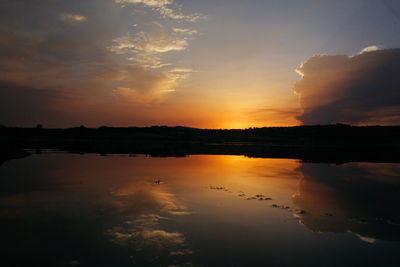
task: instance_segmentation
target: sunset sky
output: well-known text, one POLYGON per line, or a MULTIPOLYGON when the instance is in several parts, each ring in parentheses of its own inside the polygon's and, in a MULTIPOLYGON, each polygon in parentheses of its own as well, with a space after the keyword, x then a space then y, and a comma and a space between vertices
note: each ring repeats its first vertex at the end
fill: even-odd
POLYGON ((101 126, 124 126, 179 125, 204 128, 238 128, 311 124, 324 124, 340 122, 358 125, 373 124, 400 124, 400 48, 400 5, 400 1, 392 0, 310 1, 227 0, 1 0, 0 5, 0 124, 8 126, 34 126, 40 122, 44 127, 101 126))

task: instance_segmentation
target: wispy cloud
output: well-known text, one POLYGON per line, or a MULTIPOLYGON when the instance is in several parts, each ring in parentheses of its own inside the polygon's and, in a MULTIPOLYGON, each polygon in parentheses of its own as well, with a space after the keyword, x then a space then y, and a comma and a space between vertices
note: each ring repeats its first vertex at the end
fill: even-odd
POLYGON ((87 20, 87 17, 84 16, 79 14, 72 14, 64 13, 60 15, 60 20, 67 22, 71 22, 75 23, 78 22, 83 22, 87 20))
POLYGON ((132 37, 129 33, 121 37, 117 38, 113 40, 113 44, 110 48, 110 50, 118 54, 133 53, 145 53, 150 54, 159 53, 163 53, 171 51, 180 51, 185 50, 188 44, 185 39, 176 38, 175 36, 168 35, 163 32, 157 34, 147 33, 142 31, 133 36, 132 37))
POLYGON ((181 12, 174 4, 172 0, 115 0, 115 2, 121 4, 124 8, 128 4, 140 4, 151 8, 155 11, 164 17, 179 20, 184 20, 190 22, 195 22, 201 19, 205 19, 205 16, 201 14, 196 14, 186 15, 181 12))
POLYGON ((197 34, 197 30, 196 30, 189 28, 174 28, 173 31, 177 33, 187 34, 190 35, 197 34))
POLYGON ((156 32, 148 33, 142 31, 134 35, 128 34, 113 40, 113 45, 109 47, 110 51, 122 55, 127 55, 127 59, 131 62, 133 70, 141 69, 154 79, 145 79, 148 81, 157 81, 141 84, 136 82, 131 78, 136 76, 136 73, 126 72, 121 76, 120 80, 124 82, 124 85, 117 88, 113 91, 114 95, 121 97, 127 100, 136 102, 139 101, 146 103, 150 103, 154 101, 162 99, 165 94, 174 92, 181 81, 186 78, 193 70, 182 68, 173 67, 171 63, 167 63, 163 62, 162 58, 165 53, 176 51, 181 51, 186 49, 188 45, 187 41, 179 36, 167 34, 162 28, 156 32), (145 90, 142 88, 148 88, 145 90))
POLYGON ((172 0, 115 0, 116 3, 124 4, 128 3, 133 4, 141 4, 152 7, 162 7, 166 5, 172 4, 172 0))
POLYGON ((192 26, 188 27, 183 24, 179 21, 179 27, 174 20, 182 20, 185 23, 196 21, 199 15, 184 15, 172 0, 114 0, 123 7, 130 5, 137 10, 140 6, 145 9, 149 9, 163 15, 149 22, 135 23, 131 30, 124 35, 113 39, 108 49, 112 52, 118 55, 125 56, 132 66, 146 70, 153 75, 157 76, 157 83, 151 83, 158 89, 152 90, 147 90, 145 95, 136 85, 138 84, 128 82, 130 81, 129 75, 124 75, 123 81, 127 81, 122 85, 113 90, 114 95, 130 101, 134 101, 139 100, 146 103, 150 103, 160 100, 167 94, 176 91, 176 89, 183 80, 188 78, 190 74, 195 71, 188 68, 177 66, 171 62, 165 61, 166 54, 181 52, 187 50, 189 46, 189 41, 194 39, 194 37, 197 32, 192 26), (174 19, 167 23, 166 19, 174 19))
POLYGON ((195 25, 191 21, 195 17, 182 14, 183 7, 168 0, 114 0, 111 13, 109 0, 92 0, 61 4, 56 1, 4 0, 0 13, 0 51, 0 77, 1 105, 0 120, 7 117, 7 123, 24 124, 28 121, 40 121, 44 124, 60 125, 64 115, 64 121, 80 123, 82 117, 100 110, 114 118, 115 110, 121 110, 129 106, 124 113, 129 122, 132 118, 133 109, 160 103, 172 92, 179 90, 179 84, 191 73, 187 66, 177 64, 177 56, 188 48, 195 35, 195 25), (13 112, 17 110, 26 110, 24 106, 30 107, 29 116, 24 113, 13 112), (28 105, 22 99, 30 100, 28 105), (96 10, 91 9, 92 5, 96 5, 96 10), (109 17, 103 17, 107 13, 109 17), (86 103, 98 103, 92 105, 86 103))
POLYGON ((187 68, 176 68, 172 69, 168 72, 175 73, 191 73, 196 72, 195 70, 187 68))

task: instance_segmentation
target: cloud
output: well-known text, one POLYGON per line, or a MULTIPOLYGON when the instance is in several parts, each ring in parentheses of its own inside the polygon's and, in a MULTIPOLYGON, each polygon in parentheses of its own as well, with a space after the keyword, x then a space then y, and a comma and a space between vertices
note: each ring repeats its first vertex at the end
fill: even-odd
MULTIPOLYGON (((1 121, 10 125, 34 125, 38 123, 60 127, 98 120, 99 116, 93 114, 104 112, 102 117, 119 118, 122 114, 115 114, 124 106, 128 106, 132 113, 136 113, 142 107, 158 104, 164 100, 168 94, 178 89, 181 81, 188 76, 189 72, 177 72, 173 69, 185 69, 185 66, 178 66, 170 56, 167 62, 164 55, 186 51, 194 34, 173 30, 179 26, 186 29, 185 22, 166 19, 161 17, 138 12, 133 15, 109 0, 68 1, 26 0, 15 1, 5 0, 0 10, 0 88, 3 102, 7 99, 16 106, 5 104, 2 107, 1 121), (25 102, 24 98, 33 101, 24 109, 30 116, 24 116, 22 111, 14 112, 25 102)), ((137 10, 139 4, 148 9, 172 5, 172 1, 154 1, 118 1, 133 6, 137 10)), ((126 111, 125 120, 130 122, 134 116, 126 111)))
MULTIPOLYGON (((166 94, 174 92, 181 82, 188 77, 190 73, 194 71, 187 68, 174 66, 172 63, 164 61, 165 55, 172 52, 180 52, 185 50, 189 47, 189 42, 197 31, 191 28, 174 27, 174 22, 171 27, 169 23, 164 23, 157 19, 150 22, 136 23, 130 31, 123 35, 113 39, 111 45, 107 47, 113 54, 124 56, 131 62, 131 66, 139 67, 146 71, 151 75, 155 75, 159 78, 152 84, 156 84, 157 90, 147 90, 152 93, 144 95, 135 82, 131 83, 128 75, 125 75, 126 84, 113 90, 114 95, 131 102, 155 103, 163 99, 166 94)), ((165 18, 192 20, 192 17, 180 14, 174 11, 168 6, 173 5, 173 1, 155 0, 115 0, 123 7, 127 4, 139 4, 147 8, 158 11, 165 18)))
POLYGON ((173 36, 168 35, 164 32, 157 33, 151 34, 143 32, 139 32, 134 36, 130 36, 130 34, 117 38, 113 40, 114 45, 110 47, 110 50, 116 53, 121 54, 132 52, 133 53, 143 53, 150 54, 163 53, 173 51, 178 51, 185 50, 188 44, 186 40, 177 38, 173 36))
POLYGON ((121 79, 126 83, 113 90, 114 95, 131 102, 155 103, 163 99, 167 93, 175 92, 181 81, 188 78, 190 74, 195 71, 189 68, 175 67, 170 63, 166 63, 162 60, 164 55, 171 52, 179 52, 187 49, 188 45, 188 39, 181 35, 186 35, 186 31, 185 33, 173 31, 169 33, 166 28, 159 23, 151 23, 152 29, 146 32, 140 31, 134 34, 128 33, 125 35, 114 39, 108 49, 112 52, 118 55, 126 55, 128 60, 132 62, 130 67, 135 71, 126 71, 121 79), (144 83, 139 83, 133 78, 137 76, 139 67, 141 73, 146 75, 150 79, 146 79, 144 83), (142 93, 147 91, 147 95, 142 93))
POLYGON ((205 15, 199 14, 186 15, 181 12, 175 7, 170 7, 174 5, 172 0, 115 0, 115 2, 120 4, 124 7, 128 4, 140 4, 146 7, 152 8, 154 10, 164 17, 177 20, 184 20, 190 22, 195 22, 201 19, 205 19, 205 15))
POLYGON ((304 113, 297 118, 305 124, 322 124, 342 122, 361 125, 368 124, 400 124, 400 78, 398 74, 400 70, 400 49, 394 49, 376 50, 377 46, 370 46, 355 56, 337 55, 333 56, 323 55, 314 56, 302 64, 296 71, 302 75, 302 79, 295 84, 293 89, 299 96, 301 105, 304 113))
POLYGON ((162 7, 173 3, 172 2, 171 0, 115 0, 116 3, 120 3, 123 4, 127 3, 136 4, 141 4, 152 7, 162 7))
POLYGON ((170 70, 159 71, 157 70, 147 70, 137 66, 133 65, 119 72, 119 77, 117 78, 120 82, 121 85, 113 90, 113 94, 120 99, 127 102, 134 103, 151 104, 158 103, 165 99, 165 98, 168 93, 175 92, 180 83, 188 77, 194 70, 183 68, 174 68, 170 70))
POLYGON ((181 29, 177 31, 174 27, 172 31, 168 29, 160 23, 154 22, 148 25, 147 31, 131 32, 112 40, 112 44, 108 47, 111 52, 121 55, 128 55, 128 60, 129 60, 145 68, 156 69, 168 66, 172 64, 163 62, 162 58, 166 53, 173 52, 178 52, 186 50, 188 46, 188 41, 190 38, 185 35, 193 35, 194 33, 188 33, 189 29, 181 29))
POLYGON ((174 28, 173 31, 179 33, 181 33, 189 35, 197 34, 197 30, 196 30, 189 28, 174 28))
POLYGON ((85 16, 77 14, 69 14, 65 13, 60 15, 60 19, 63 21, 70 22, 83 22, 87 20, 87 18, 85 16))
POLYGON ((191 73, 196 72, 195 70, 187 68, 174 68, 169 71, 171 73, 191 73))
MULTIPOLYGON (((128 60, 144 68, 156 69, 172 65, 170 63, 166 63, 162 61, 163 54, 174 51, 178 52, 186 49, 188 45, 187 38, 181 36, 181 34, 171 33, 160 23, 156 22, 149 23, 146 31, 139 31, 129 32, 124 35, 112 40, 112 44, 107 48, 112 52, 118 55, 127 55, 128 60)), ((137 28, 138 24, 134 27, 137 28)))
POLYGON ((370 52, 379 50, 379 47, 375 45, 371 45, 373 46, 369 46, 361 50, 359 53, 360 54, 367 52, 370 52))

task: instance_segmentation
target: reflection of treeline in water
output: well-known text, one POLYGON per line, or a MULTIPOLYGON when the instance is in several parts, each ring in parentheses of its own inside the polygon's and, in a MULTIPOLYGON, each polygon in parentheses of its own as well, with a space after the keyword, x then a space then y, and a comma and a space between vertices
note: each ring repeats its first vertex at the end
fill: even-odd
POLYGON ((79 152, 114 153, 141 153, 159 156, 182 156, 190 154, 227 154, 263 157, 273 157, 296 158, 308 161, 336 162, 357 161, 375 161, 396 162, 400 161, 397 155, 400 149, 400 126, 367 126, 359 127, 340 124, 333 125, 302 126, 288 127, 274 127, 239 129, 200 129, 185 127, 154 126, 150 127, 127 127, 121 128, 111 127, 87 128, 83 126, 65 129, 46 129, 39 125, 35 128, 20 128, 0 127, 0 147, 6 147, 36 149, 58 149, 79 152))

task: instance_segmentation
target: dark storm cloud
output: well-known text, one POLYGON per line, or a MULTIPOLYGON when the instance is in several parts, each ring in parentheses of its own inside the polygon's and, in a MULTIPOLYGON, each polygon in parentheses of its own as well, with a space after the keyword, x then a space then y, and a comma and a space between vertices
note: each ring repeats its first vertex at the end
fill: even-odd
POLYGON ((303 77, 294 87, 294 91, 300 95, 300 103, 305 112, 297 118, 305 124, 323 124, 339 122, 358 124, 400 124, 400 49, 384 49, 386 50, 368 51, 351 57, 344 55, 329 56, 325 55, 314 56, 301 65, 298 71, 303 77))

